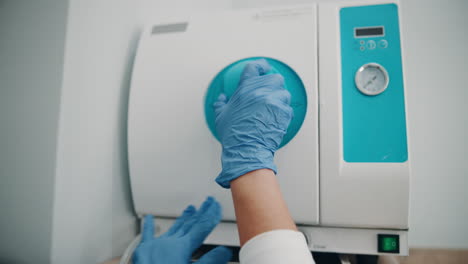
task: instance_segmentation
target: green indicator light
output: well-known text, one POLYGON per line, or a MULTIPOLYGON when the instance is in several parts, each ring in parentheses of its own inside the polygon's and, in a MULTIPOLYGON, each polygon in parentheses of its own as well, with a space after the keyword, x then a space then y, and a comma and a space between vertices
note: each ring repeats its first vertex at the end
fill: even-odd
POLYGON ((387 253, 399 253, 399 236, 397 235, 383 234, 379 234, 378 237, 378 252, 387 253))
POLYGON ((397 242, 395 238, 390 237, 386 237, 382 239, 382 247, 384 251, 393 251, 397 249, 397 242))

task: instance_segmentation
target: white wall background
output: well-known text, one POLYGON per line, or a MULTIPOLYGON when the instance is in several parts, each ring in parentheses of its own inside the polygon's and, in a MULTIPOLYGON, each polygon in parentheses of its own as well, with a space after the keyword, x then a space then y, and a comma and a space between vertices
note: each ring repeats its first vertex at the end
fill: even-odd
MULTIPOLYGON (((130 198, 126 153, 126 111, 132 62, 139 33, 144 23, 164 17, 182 16, 199 11, 278 5, 285 2, 278 0, 173 0, 169 1, 155 0, 70 0, 67 18, 66 1, 15 1, 0 0, 0 121, 2 125, 0 136, 0 205, 2 210, 0 224, 0 263, 32 263, 32 257, 39 259, 33 263, 96 263, 121 254, 137 230, 130 198), (66 44, 63 43, 65 24, 66 19, 66 44), (34 214, 34 221, 24 220, 34 214), (46 3, 56 3, 53 7, 47 7, 46 3), (41 239, 30 238, 30 233, 41 239), (23 248, 27 248, 29 254, 24 254, 23 248), (63 75, 61 64, 64 58, 63 75)), ((465 139, 468 129, 467 107, 468 91, 462 77, 468 72, 468 53, 465 49, 468 39, 467 22, 468 2, 461 0, 443 1, 403 0, 402 7, 408 100, 409 124, 413 165, 410 245, 417 247, 468 248, 468 208, 465 204, 468 200, 468 165, 466 161, 468 143, 465 139)), ((289 0, 290 4, 307 3, 307 0, 289 0)))
POLYGON ((67 1, 55 0, 33 1, 13 1, 0 0, 0 263, 11 264, 36 263, 48 263, 50 258, 55 164, 63 59, 67 14, 67 1))
POLYGON ((468 1, 461 0, 439 1, 408 0, 403 2, 402 7, 404 23, 403 27, 406 52, 406 68, 409 120, 411 155, 413 163, 413 175, 411 184, 410 245, 418 247, 468 248, 468 139, 468 85, 465 78, 468 74, 468 1))

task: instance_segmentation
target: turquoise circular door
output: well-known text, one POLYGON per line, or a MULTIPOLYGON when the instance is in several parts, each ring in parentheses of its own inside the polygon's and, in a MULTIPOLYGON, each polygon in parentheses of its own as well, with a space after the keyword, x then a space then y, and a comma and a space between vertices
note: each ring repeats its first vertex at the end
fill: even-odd
POLYGON ((284 146, 292 140, 299 130, 305 118, 307 107, 307 98, 304 86, 300 78, 294 70, 284 63, 275 59, 262 57, 251 57, 236 61, 227 66, 218 73, 212 81, 208 88, 205 98, 205 116, 207 124, 212 134, 219 140, 215 126, 215 114, 213 105, 216 101, 219 95, 223 93, 230 99, 230 98, 237 88, 242 73, 244 68, 248 62, 262 58, 266 59, 271 66, 271 70, 266 74, 272 74, 279 73, 285 78, 285 88, 291 93, 291 107, 293 108, 294 114, 293 118, 284 137, 280 147, 284 146))

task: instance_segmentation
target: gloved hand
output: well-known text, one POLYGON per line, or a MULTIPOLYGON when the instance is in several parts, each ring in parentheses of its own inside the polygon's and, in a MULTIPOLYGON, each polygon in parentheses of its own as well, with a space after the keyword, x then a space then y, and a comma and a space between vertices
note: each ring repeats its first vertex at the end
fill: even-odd
POLYGON ((286 132, 293 115, 293 109, 289 106, 291 97, 289 93, 284 87, 284 78, 279 74, 267 74, 270 69, 268 62, 264 58, 247 64, 244 69, 237 89, 229 100, 222 93, 214 104, 216 117, 215 124, 222 146, 222 171, 216 179, 217 183, 228 189, 231 181, 251 171, 264 168, 271 169, 276 173, 276 167, 273 161, 275 151, 277 150, 286 132))
MULTIPOLYGON (((136 249, 133 258, 133 264, 156 264, 161 263, 166 264, 186 264, 191 263, 191 257, 194 251, 199 248, 205 239, 214 228, 221 221, 221 206, 214 198, 208 197, 197 212, 193 205, 187 207, 181 216, 177 219, 169 230, 158 238, 154 237, 154 224, 152 215, 145 216, 141 242, 136 249)), ((226 264, 231 258, 232 254, 230 250, 224 247, 217 247, 204 255, 195 263, 202 264, 226 264)))

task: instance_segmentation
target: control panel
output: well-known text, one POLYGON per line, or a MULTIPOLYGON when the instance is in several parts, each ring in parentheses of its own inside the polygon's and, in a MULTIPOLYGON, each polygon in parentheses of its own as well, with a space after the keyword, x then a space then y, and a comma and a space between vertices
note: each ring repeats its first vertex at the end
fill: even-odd
POLYGON ((345 7, 340 10, 341 63, 342 77, 342 104, 343 126, 343 159, 347 162, 405 162, 407 158, 407 143, 404 90, 398 14, 398 6, 394 4, 351 7, 345 7))

